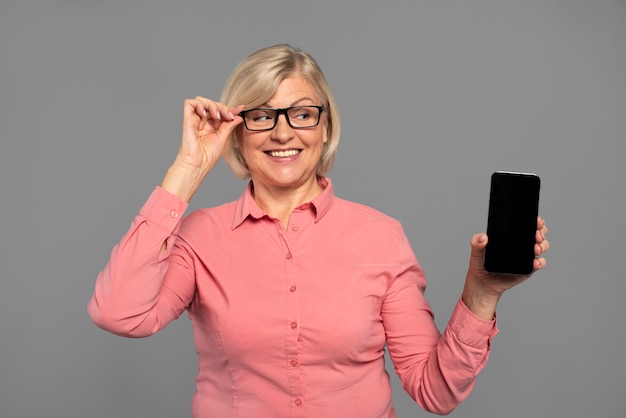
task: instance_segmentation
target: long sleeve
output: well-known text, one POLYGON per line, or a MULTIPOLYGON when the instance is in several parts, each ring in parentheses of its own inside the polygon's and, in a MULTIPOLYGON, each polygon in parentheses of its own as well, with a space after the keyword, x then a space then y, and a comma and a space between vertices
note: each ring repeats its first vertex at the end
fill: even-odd
MULTIPOLYGON (((428 411, 439 414, 448 414, 468 396, 474 385, 476 377, 486 364, 488 358, 491 338, 498 332, 495 321, 485 321, 472 314, 460 299, 456 305, 446 328, 439 338, 432 331, 434 324, 431 310, 424 297, 426 282, 420 267, 413 266, 405 269, 396 277, 387 293, 383 307, 383 315, 389 352, 396 371, 406 392, 421 406, 428 411)), ((403 253, 400 258, 406 266, 411 266, 414 256, 407 243, 400 247, 403 253)))
POLYGON ((88 312, 93 322, 100 327, 115 334, 130 337, 143 337, 153 334, 181 315, 192 299, 194 290, 194 279, 190 261, 176 236, 187 204, 157 186, 131 224, 128 231, 113 249, 109 261, 97 278, 94 293, 88 305, 88 312), (161 251, 164 242, 167 249, 161 251))

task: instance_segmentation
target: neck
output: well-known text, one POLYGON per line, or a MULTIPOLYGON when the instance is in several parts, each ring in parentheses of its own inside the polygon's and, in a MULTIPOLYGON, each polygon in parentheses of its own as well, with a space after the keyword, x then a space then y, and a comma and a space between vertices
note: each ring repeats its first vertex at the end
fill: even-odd
POLYGON ((311 180, 298 188, 288 187, 273 187, 266 185, 253 183, 252 194, 256 203, 270 216, 280 220, 286 228, 289 222, 289 216, 294 209, 304 203, 312 200, 323 191, 316 177, 311 180))

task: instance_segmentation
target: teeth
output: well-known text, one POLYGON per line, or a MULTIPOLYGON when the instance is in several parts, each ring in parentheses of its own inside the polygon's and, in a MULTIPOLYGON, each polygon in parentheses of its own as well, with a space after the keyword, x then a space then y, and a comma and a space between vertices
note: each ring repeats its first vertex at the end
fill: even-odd
POLYGON ((285 157, 294 156, 298 154, 300 152, 297 150, 288 150, 286 151, 269 151, 268 153, 273 157, 285 157))

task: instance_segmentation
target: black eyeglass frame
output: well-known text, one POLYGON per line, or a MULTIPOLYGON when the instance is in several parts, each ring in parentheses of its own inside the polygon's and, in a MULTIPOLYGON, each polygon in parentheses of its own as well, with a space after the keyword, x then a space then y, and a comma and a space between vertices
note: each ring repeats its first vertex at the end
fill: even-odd
POLYGON ((285 108, 256 108, 242 111, 237 114, 243 118, 244 125, 247 130, 255 132, 268 131, 274 129, 276 126, 280 115, 283 114, 289 126, 293 129, 307 129, 312 128, 318 126, 321 119, 322 112, 325 110, 325 106, 311 105, 305 105, 301 106, 293 106, 285 108), (319 110, 317 122, 313 125, 304 127, 300 127, 292 125, 288 113, 288 111, 292 109, 306 108, 311 107, 316 108, 319 110), (276 112, 276 116, 274 120, 274 124, 270 127, 261 129, 250 129, 247 124, 245 115, 249 112, 259 110, 263 110, 272 111, 276 112))

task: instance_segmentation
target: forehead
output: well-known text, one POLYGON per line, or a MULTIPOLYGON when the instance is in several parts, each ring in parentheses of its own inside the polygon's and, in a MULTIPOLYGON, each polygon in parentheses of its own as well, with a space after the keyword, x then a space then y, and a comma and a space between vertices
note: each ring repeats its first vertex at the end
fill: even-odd
POLYGON ((267 104, 273 107, 286 107, 297 104, 315 104, 319 102, 320 98, 315 87, 308 79, 301 75, 297 74, 283 79, 279 84, 274 94, 270 99, 267 104))

